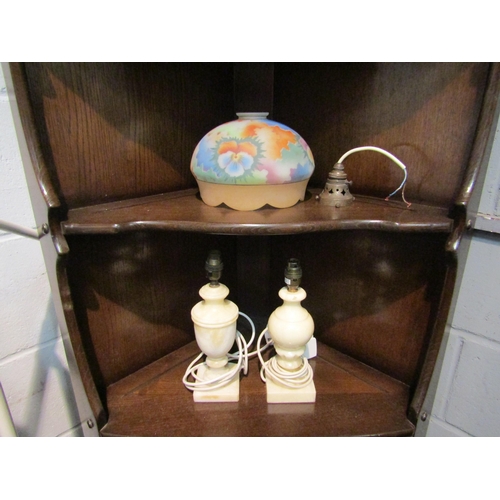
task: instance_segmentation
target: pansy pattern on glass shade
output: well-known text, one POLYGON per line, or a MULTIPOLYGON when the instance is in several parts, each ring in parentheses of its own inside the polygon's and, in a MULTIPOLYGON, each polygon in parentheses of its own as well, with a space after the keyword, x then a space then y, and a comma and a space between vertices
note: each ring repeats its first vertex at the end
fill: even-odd
POLYGON ((239 184, 254 185, 279 184, 303 181, 310 178, 314 169, 314 160, 310 149, 304 140, 292 129, 275 121, 260 119, 240 119, 220 125, 204 136, 193 153, 191 164, 191 171, 198 180, 222 184, 239 184))
POLYGON ((244 176, 251 173, 251 169, 258 163, 260 144, 256 141, 249 139, 244 140, 230 139, 226 140, 222 139, 216 146, 216 157, 218 166, 227 176, 235 178, 244 176))

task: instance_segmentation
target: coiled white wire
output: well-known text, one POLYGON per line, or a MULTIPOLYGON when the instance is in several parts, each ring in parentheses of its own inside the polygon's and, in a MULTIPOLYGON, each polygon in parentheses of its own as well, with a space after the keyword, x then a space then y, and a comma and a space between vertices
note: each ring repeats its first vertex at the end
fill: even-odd
POLYGON ((270 340, 262 350, 260 347, 262 338, 268 330, 267 326, 259 336, 257 343, 256 350, 261 364, 260 377, 263 382, 267 382, 268 378, 280 384, 290 388, 297 389, 307 386, 313 380, 313 371, 307 359, 303 357, 303 366, 298 370, 291 372, 280 367, 275 356, 264 362, 261 351, 274 343, 270 340))
POLYGON ((201 380, 197 374, 200 367, 206 364, 205 362, 197 363, 203 356, 202 352, 191 362, 186 371, 182 380, 186 388, 190 390, 207 391, 221 388, 231 382, 241 369, 245 375, 248 373, 248 359, 257 353, 249 353, 248 350, 251 346, 255 338, 255 327, 253 322, 250 317, 243 313, 239 312, 239 315, 244 317, 250 324, 252 330, 251 339, 247 342, 242 334, 238 330, 236 333, 236 343, 239 350, 235 353, 228 353, 229 360, 238 360, 233 368, 216 378, 206 381, 201 380), (193 378, 194 382, 189 381, 189 377, 193 378))
POLYGON ((404 178, 401 184, 396 190, 386 197, 386 201, 395 194, 402 189, 402 198, 408 207, 412 205, 405 199, 404 192, 406 185, 408 175, 407 172, 407 167, 396 157, 392 154, 385 150, 381 148, 373 146, 365 146, 352 149, 347 152, 339 159, 337 163, 341 164, 347 157, 354 153, 362 151, 373 151, 378 152, 384 155, 389 158, 401 168, 404 172, 404 178))
POLYGON ((268 378, 287 387, 296 389, 306 386, 313 378, 313 371, 307 359, 303 358, 303 365, 299 370, 292 372, 285 370, 278 365, 275 355, 266 362, 262 356, 262 352, 274 344, 271 339, 261 348, 262 339, 268 330, 267 326, 261 333, 257 342, 256 350, 252 352, 248 352, 255 339, 255 327, 253 322, 250 317, 239 311, 239 315, 244 317, 250 324, 252 331, 249 341, 247 342, 241 333, 237 331, 235 340, 238 348, 237 352, 228 354, 229 360, 237 360, 235 366, 230 370, 217 377, 207 381, 201 380, 197 374, 200 367, 206 364, 205 362, 197 363, 205 355, 201 352, 190 364, 186 370, 182 380, 186 388, 190 390, 203 391, 209 391, 223 387, 232 381, 237 374, 241 371, 246 375, 248 372, 248 360, 256 355, 258 356, 261 364, 260 376, 263 382, 267 382, 268 378), (189 381, 190 376, 194 382, 189 381))

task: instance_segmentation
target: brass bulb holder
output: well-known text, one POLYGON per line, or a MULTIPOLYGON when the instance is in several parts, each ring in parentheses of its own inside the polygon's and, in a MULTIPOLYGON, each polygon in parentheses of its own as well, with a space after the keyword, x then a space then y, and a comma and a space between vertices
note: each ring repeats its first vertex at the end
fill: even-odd
POLYGON ((212 250, 208 256, 205 264, 206 276, 210 281, 210 286, 218 286, 222 273, 223 267, 223 263, 221 259, 220 251, 216 250, 212 250))
POLYGON ((340 163, 336 163, 331 171, 329 172, 327 181, 324 189, 319 196, 319 200, 321 204, 338 208, 348 206, 353 202, 354 198, 350 192, 349 186, 352 182, 347 180, 347 175, 344 170, 344 166, 340 163))
POLYGON ((299 260, 295 258, 293 258, 288 261, 287 266, 284 274, 285 278, 285 282, 289 291, 295 291, 299 288, 301 281, 302 275, 302 271, 299 260))

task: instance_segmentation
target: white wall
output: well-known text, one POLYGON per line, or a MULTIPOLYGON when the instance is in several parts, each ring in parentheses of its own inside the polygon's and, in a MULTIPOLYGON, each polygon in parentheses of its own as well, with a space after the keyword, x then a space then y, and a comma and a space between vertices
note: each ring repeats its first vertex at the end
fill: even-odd
POLYGON ((497 123, 488 169, 484 173, 484 186, 476 194, 477 200, 472 204, 469 216, 474 229, 463 244, 466 248, 465 252, 458 251, 463 262, 459 262, 460 274, 454 309, 450 315, 447 331, 448 339, 434 398, 427 403, 431 408, 429 421, 420 424, 419 434, 438 437, 449 436, 500 436, 500 127, 497 123))
MULTIPOLYGON (((70 377, 67 360, 58 325, 48 277, 40 242, 35 240, 0 231, 0 379, 18 436, 64 436, 83 435, 86 429, 81 426, 81 419, 70 377)), ((36 224, 22 162, 19 142, 17 138, 3 70, 0 66, 0 219, 29 228, 35 228, 36 224)), ((86 412, 84 426, 91 414, 86 412)))

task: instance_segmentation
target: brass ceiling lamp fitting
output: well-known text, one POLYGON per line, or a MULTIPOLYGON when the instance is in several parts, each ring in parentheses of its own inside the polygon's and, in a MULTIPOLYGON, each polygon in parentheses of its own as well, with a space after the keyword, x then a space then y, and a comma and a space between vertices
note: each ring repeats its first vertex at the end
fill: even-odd
POLYGON ((321 204, 338 208, 348 206, 352 203, 355 198, 350 193, 349 187, 352 182, 347 180, 347 176, 344 170, 343 161, 349 156, 354 153, 365 151, 374 151, 382 154, 391 159, 398 166, 404 171, 404 179, 398 188, 386 197, 386 201, 401 190, 401 194, 403 201, 408 208, 412 205, 405 198, 404 192, 408 174, 406 166, 397 158, 392 154, 381 148, 373 146, 363 146, 352 149, 344 154, 333 167, 332 171, 328 174, 328 178, 324 189, 316 198, 321 204))
POLYGON ((336 163, 331 171, 329 172, 327 181, 324 189, 318 196, 320 203, 326 205, 338 208, 348 206, 353 202, 354 198, 350 192, 349 187, 352 182, 347 180, 347 175, 344 171, 344 167, 342 163, 336 163))

